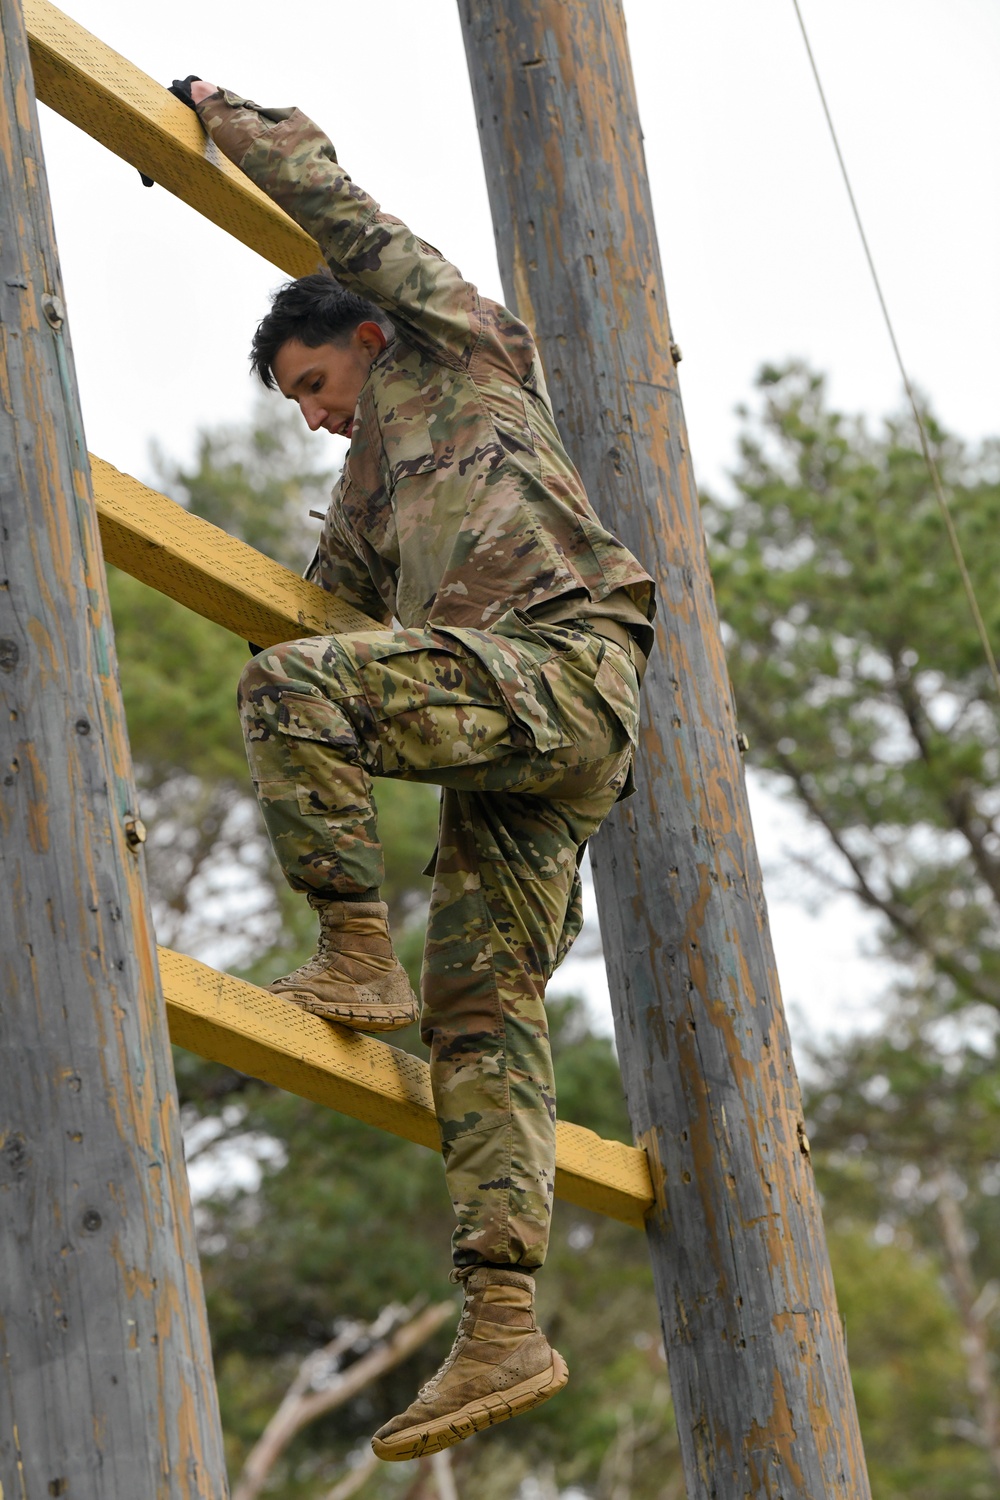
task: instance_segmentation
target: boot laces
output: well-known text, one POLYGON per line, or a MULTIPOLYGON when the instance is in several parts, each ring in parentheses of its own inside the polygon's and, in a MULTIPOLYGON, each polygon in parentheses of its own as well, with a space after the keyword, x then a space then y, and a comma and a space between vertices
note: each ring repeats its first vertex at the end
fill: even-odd
POLYGON ((304 981, 309 979, 323 977, 335 966, 331 961, 334 956, 329 950, 329 943, 321 933, 316 953, 305 963, 286 976, 287 980, 304 981))
POLYGON ((320 916, 316 952, 304 963, 285 977, 290 980, 303 980, 321 976, 334 966, 332 961, 337 955, 332 943, 332 933, 329 925, 320 916))
POLYGON ((469 1332, 473 1307, 473 1296, 466 1292, 465 1302, 453 1343, 448 1355, 434 1375, 423 1385, 418 1393, 418 1399, 428 1399, 441 1379, 455 1361, 460 1345, 466 1337, 471 1336, 469 1332))
POLYGON ((356 984, 360 982, 343 969, 340 960, 353 960, 363 966, 369 964, 376 972, 376 978, 380 971, 378 964, 371 964, 371 957, 368 953, 352 951, 344 942, 341 928, 333 926, 321 913, 320 917, 316 951, 304 964, 286 976, 286 980, 301 981, 327 977, 331 974, 340 976, 346 983, 356 984))

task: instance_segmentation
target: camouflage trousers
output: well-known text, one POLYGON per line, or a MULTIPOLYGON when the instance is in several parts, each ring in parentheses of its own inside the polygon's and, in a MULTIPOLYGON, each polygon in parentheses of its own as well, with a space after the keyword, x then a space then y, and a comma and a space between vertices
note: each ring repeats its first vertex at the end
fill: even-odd
POLYGON ((240 683, 240 708, 254 783, 275 853, 292 887, 333 897, 378 888, 384 871, 371 778, 385 775, 444 787, 421 984, 421 1033, 428 1048, 448 1186, 459 1222, 452 1245, 456 1264, 541 1265, 546 1252, 554 1185, 555 1092, 544 1005, 544 986, 581 926, 578 857, 627 782, 637 729, 638 683, 630 652, 582 626, 536 626, 512 611, 490 633, 471 629, 383 630, 302 640, 265 649, 248 664, 240 683))

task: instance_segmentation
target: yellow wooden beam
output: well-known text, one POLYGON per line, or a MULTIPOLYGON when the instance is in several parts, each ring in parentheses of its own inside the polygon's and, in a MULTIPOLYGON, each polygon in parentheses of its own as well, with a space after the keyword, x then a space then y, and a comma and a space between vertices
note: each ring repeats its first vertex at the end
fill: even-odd
POLYGON ((373 620, 176 503, 91 454, 93 484, 105 560, 234 633, 261 646, 308 636, 379 628, 373 620))
POLYGON ((323 264, 317 244, 209 143, 195 115, 163 87, 46 0, 23 0, 37 95, 43 102, 292 277, 308 274, 323 264))
MULTIPOLYGON (((172 1041, 191 1051, 434 1150, 441 1149, 426 1062, 371 1037, 324 1022, 263 989, 210 968, 186 956, 161 947, 159 961, 172 1041)), ((556 1197, 640 1228, 653 1199, 647 1157, 639 1148, 600 1138, 590 1130, 563 1121, 557 1124, 556 1197)))

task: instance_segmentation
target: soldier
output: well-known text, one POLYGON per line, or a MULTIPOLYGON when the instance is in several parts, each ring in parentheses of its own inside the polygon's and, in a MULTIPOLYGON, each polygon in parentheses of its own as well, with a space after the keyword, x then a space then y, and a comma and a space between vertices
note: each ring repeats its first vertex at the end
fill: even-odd
POLYGON ((407 1410, 376 1432, 372 1448, 383 1459, 405 1460, 437 1450, 551 1398, 568 1379, 565 1363, 534 1322, 533 1274, 545 1260, 554 1182, 555 1097, 543 999, 546 984, 581 922, 578 865, 585 843, 630 784, 641 674, 652 639, 653 584, 643 567, 600 523, 561 444, 530 331, 352 183, 323 133, 297 109, 267 109, 192 76, 173 89, 197 114, 219 148, 317 241, 330 269, 281 287, 254 337, 250 364, 263 383, 297 402, 309 427, 343 434, 351 445, 309 576, 373 618, 372 630, 292 642, 259 652, 241 676, 239 701, 253 780, 274 850, 290 885, 304 893, 320 919, 318 949, 310 963, 272 984, 273 991, 319 1016, 365 1031, 389 1031, 416 1019, 416 1003, 389 937, 371 777, 390 775, 444 788, 422 980, 421 1034, 428 1047, 447 1180, 456 1213, 453 1278, 464 1283, 465 1307, 450 1357, 407 1410))

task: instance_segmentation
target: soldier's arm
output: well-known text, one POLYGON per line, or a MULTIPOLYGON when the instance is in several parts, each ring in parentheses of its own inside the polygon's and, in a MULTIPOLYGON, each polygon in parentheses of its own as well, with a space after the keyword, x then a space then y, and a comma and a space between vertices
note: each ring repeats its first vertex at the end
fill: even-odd
POLYGON ((343 520, 335 491, 334 499, 326 517, 317 551, 305 572, 305 577, 336 596, 340 600, 369 616, 379 625, 389 625, 392 614, 378 590, 367 566, 356 550, 357 542, 343 520))
MULTIPOLYGON (((502 310, 483 300, 461 273, 397 219, 382 213, 378 204, 343 172, 329 138, 300 110, 266 110, 221 88, 196 106, 203 124, 220 149, 317 241, 332 271, 343 285, 381 307, 395 323, 447 361, 468 366, 484 331, 484 304, 487 324, 493 325, 502 310)), ((522 335, 526 330, 507 314, 522 335)))

